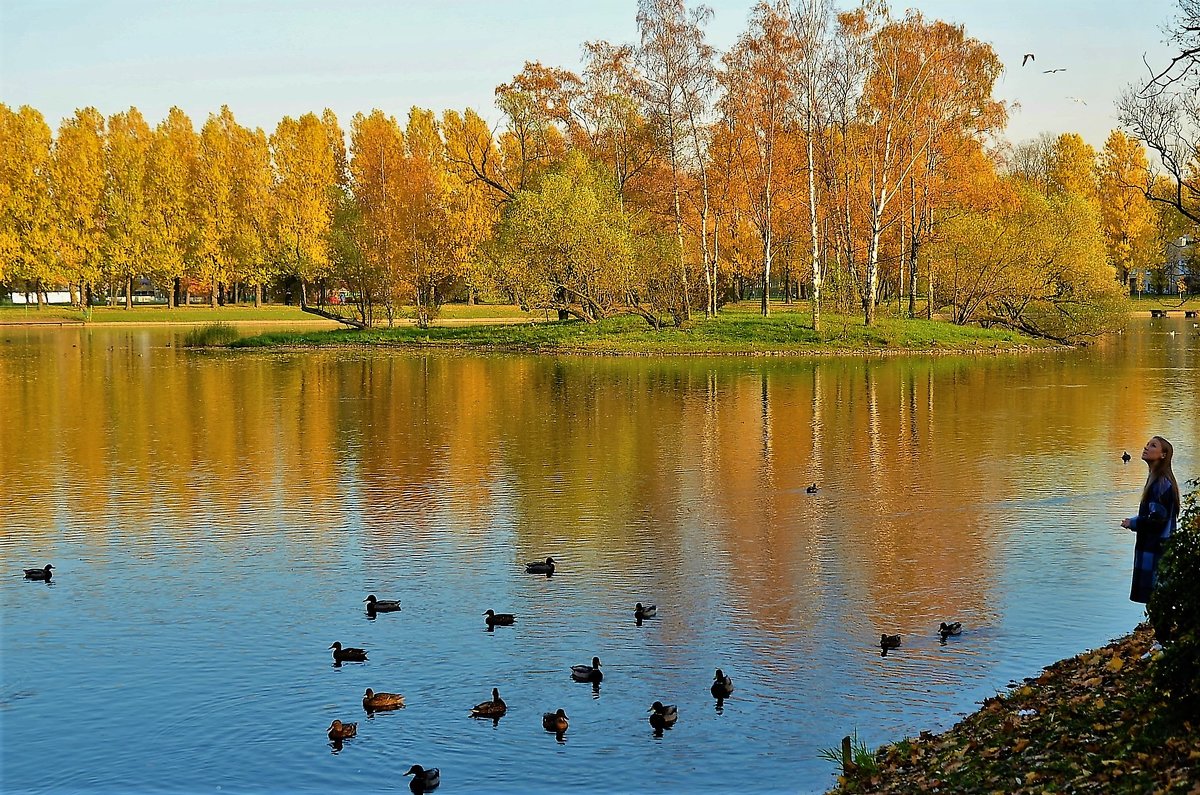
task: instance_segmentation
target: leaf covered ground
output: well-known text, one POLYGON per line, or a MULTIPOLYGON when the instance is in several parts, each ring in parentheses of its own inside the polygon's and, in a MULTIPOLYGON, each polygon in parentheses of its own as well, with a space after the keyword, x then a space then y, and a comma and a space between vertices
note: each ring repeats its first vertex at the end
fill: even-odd
POLYGON ((928 733, 881 748, 875 756, 877 768, 864 767, 841 778, 834 793, 1138 793, 1200 793, 1200 716, 1180 714, 1151 682, 1153 632, 1145 625, 1106 646, 1059 662, 1005 694, 987 699, 979 710, 942 735, 928 733))

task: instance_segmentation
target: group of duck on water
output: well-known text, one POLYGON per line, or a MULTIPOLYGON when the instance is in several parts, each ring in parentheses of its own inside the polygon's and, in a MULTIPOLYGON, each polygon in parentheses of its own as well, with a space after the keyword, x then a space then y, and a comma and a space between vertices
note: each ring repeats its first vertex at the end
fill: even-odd
MULTIPOLYGON (((404 696, 396 693, 376 692, 368 687, 363 698, 363 708, 369 713, 404 707, 404 696)), ((655 701, 649 709, 649 723, 657 734, 673 726, 678 720, 678 706, 655 701)), ((507 707, 497 688, 492 688, 492 699, 479 703, 470 709, 471 717, 497 721, 507 713, 507 707)), ((429 791, 440 784, 440 771, 436 768, 427 769, 415 764, 406 774, 415 776, 410 788, 416 791, 429 791)), ((593 657, 591 663, 571 666, 571 676, 573 680, 598 686, 604 676, 599 657, 593 657)), ((569 727, 569 718, 563 708, 542 715, 542 727, 562 740, 569 727)), ((335 664, 367 661, 366 649, 344 646, 338 641, 330 646, 335 664)), ((717 668, 710 691, 719 704, 734 693, 733 679, 717 668)), ((364 601, 369 615, 402 610, 400 600, 381 600, 371 593, 364 601)), ((330 740, 337 743, 357 735, 357 723, 334 720, 328 730, 330 740)), ((509 626, 515 623, 516 615, 488 610, 483 615, 489 632, 497 626, 509 626)), ((525 565, 526 573, 553 576, 556 564, 551 556, 525 565)), ((634 609, 635 622, 640 626, 643 620, 656 616, 656 605, 637 602, 634 609)))
MULTIPOLYGON (((368 714, 403 708, 404 696, 397 693, 379 692, 366 688, 361 704, 368 714)), ((655 701, 649 709, 649 723, 657 734, 673 726, 678 720, 678 706, 655 701)), ((414 776, 409 789, 418 793, 434 790, 440 783, 440 769, 412 765, 405 775, 414 776)), ((492 688, 492 698, 470 708, 471 717, 497 720, 507 713, 507 705, 500 696, 498 688, 492 688)), ((599 657, 593 657, 591 663, 572 666, 571 675, 573 680, 598 686, 603 678, 599 657)), ((561 740, 570 724, 564 709, 543 713, 542 726, 561 740)), ((363 662, 367 660, 367 651, 361 648, 345 647, 338 641, 330 645, 335 665, 347 662, 363 662)), ((733 680, 720 669, 716 669, 710 692, 719 705, 734 692, 733 680)), ((335 744, 356 736, 358 723, 334 720, 328 730, 328 737, 335 744)), ((364 601, 368 615, 401 611, 400 600, 381 600, 371 593, 364 601)), ((515 624, 515 615, 488 610, 483 615, 488 630, 515 624)), ((551 556, 525 565, 526 573, 553 576, 556 564, 551 556)), ((53 566, 47 563, 43 568, 25 569, 25 579, 51 582, 53 566)), ((637 602, 634 609, 635 620, 640 627, 643 620, 657 615, 656 605, 637 602)), ((901 636, 882 634, 880 640, 882 655, 901 646, 901 636)), ((939 634, 943 640, 962 632, 961 622, 941 622, 939 634)))

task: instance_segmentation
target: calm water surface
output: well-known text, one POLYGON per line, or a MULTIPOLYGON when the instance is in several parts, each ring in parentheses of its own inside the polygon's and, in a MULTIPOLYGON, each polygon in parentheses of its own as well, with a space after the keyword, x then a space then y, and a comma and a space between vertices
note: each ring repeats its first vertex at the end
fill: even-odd
POLYGON ((1091 351, 994 357, 674 360, 442 356, 365 352, 240 354, 184 352, 176 330, 0 328, 0 499, 3 505, 0 658, 0 788, 7 792, 402 792, 410 763, 442 768, 442 792, 819 791, 832 784, 833 767, 817 755, 854 730, 870 744, 952 725, 978 701, 1052 662, 1130 630, 1143 612, 1127 600, 1132 538, 1118 523, 1133 511, 1146 470, 1135 458, 1148 435, 1160 433, 1177 443, 1176 473, 1194 478, 1200 434, 1199 332, 1190 320, 1145 321, 1091 351), (405 693, 406 709, 367 717, 360 704, 364 688, 405 693), (645 717, 653 700, 679 704, 679 725, 655 739, 645 717), (496 685, 510 708, 498 725, 466 716, 496 685), (598 655, 607 674, 599 690, 569 681, 569 667, 598 655), (733 676, 737 692, 719 711, 707 691, 717 666, 733 676), (359 735, 335 752, 324 735, 332 719, 359 721, 359 735), (403 600, 403 611, 368 620, 361 603, 367 593, 403 600), (562 743, 540 728, 541 712, 564 707, 572 722, 562 743), (369 663, 332 666, 332 641, 369 649, 369 663), (521 563, 552 554, 561 565, 553 578, 525 575, 521 563), (485 609, 517 613, 517 625, 484 632, 485 609), (53 585, 22 581, 20 568, 55 564, 53 585), (876 642, 882 631, 904 633, 903 648, 881 659, 876 642), (941 646, 934 630, 948 618, 964 622, 964 634, 941 646), (635 626, 633 602, 658 603, 659 617, 635 626))

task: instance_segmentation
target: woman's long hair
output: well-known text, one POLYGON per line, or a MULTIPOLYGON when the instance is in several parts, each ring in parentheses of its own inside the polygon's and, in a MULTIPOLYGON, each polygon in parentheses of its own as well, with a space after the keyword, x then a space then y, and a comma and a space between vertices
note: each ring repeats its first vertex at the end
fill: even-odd
POLYGON ((1169 441, 1159 435, 1151 438, 1158 441, 1163 450, 1163 456, 1155 463, 1150 465, 1148 476, 1141 498, 1144 502, 1148 498, 1152 485, 1161 477, 1166 477, 1172 485, 1175 497, 1175 511, 1178 515, 1182 501, 1181 492, 1177 479, 1172 470, 1173 446, 1169 441))

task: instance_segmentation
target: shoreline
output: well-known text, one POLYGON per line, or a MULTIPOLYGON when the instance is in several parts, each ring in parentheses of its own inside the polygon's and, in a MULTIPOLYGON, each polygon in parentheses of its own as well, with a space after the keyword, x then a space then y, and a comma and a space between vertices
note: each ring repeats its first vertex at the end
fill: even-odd
POLYGON ((917 738, 903 738, 874 750, 859 749, 849 771, 840 776, 828 795, 856 795, 860 793, 967 792, 1041 793, 1047 791, 1094 791, 1107 792, 1196 791, 1200 784, 1200 732, 1191 720, 1171 712, 1170 699, 1154 688, 1149 668, 1162 652, 1155 651, 1153 633, 1147 624, 1141 624, 1128 634, 1050 665, 1004 692, 984 700, 978 709, 942 733, 921 732, 917 738))

